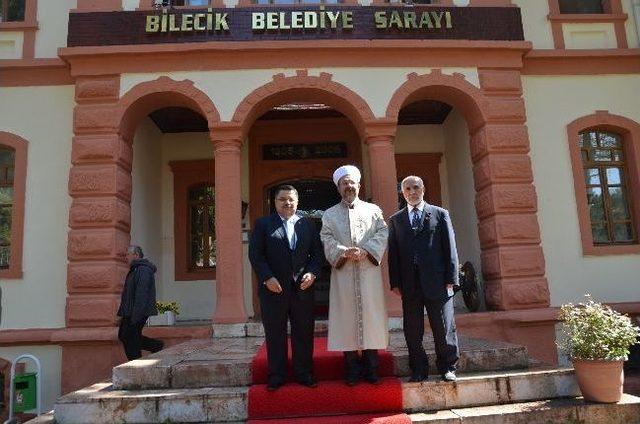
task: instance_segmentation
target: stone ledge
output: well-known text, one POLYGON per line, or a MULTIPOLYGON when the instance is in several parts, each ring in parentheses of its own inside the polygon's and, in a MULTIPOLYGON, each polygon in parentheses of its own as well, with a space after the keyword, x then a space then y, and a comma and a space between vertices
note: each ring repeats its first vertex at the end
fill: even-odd
POLYGON ((411 421, 417 424, 424 423, 457 424, 461 423, 470 424, 533 424, 566 423, 635 424, 640 423, 640 398, 625 394, 618 404, 598 404, 586 402, 581 398, 559 399, 501 405, 495 405, 471 408, 443 410, 431 413, 418 413, 410 415, 411 421))
MULTIPOLYGON (((59 424, 121 422, 148 423, 169 420, 173 422, 206 422, 215 420, 225 422, 243 420, 247 417, 247 397, 248 387, 215 387, 180 389, 176 388, 153 390, 125 391, 115 389, 110 383, 100 383, 64 396, 57 401, 55 409, 55 419, 59 424)), ((408 412, 422 412, 430 410, 451 410, 486 405, 525 402, 542 399, 577 396, 579 392, 573 376, 573 371, 569 369, 560 370, 552 369, 520 372, 487 373, 461 376, 457 382, 430 381, 419 383, 409 383, 402 380, 403 403, 404 410, 408 412)), ((313 401, 313 392, 309 392, 309 401, 313 401)))
MULTIPOLYGON (((213 336, 215 338, 229 338, 252 337, 264 337, 264 329, 262 323, 257 321, 255 322, 251 322, 231 324, 212 324, 213 336)), ((388 327, 391 332, 397 332, 402 331, 402 318, 396 317, 390 317, 388 327)), ((315 334, 326 334, 328 327, 328 320, 315 320, 315 334)))
POLYGON ((54 416, 58 424, 85 424, 90 422, 95 424, 121 422, 146 423, 171 422, 232 422, 247 419, 247 388, 212 388, 177 390, 124 391, 114 390, 112 385, 105 383, 100 383, 61 397, 56 403, 54 416))
POLYGON ((430 381, 419 383, 402 383, 404 411, 414 412, 510 403, 562 397, 574 397, 580 394, 572 369, 547 369, 526 371, 494 373, 485 373, 474 375, 460 375, 455 383, 440 381, 430 381))
MULTIPOLYGON (((194 340, 170 347, 156 354, 120 365, 113 369, 113 384, 116 389, 150 389, 167 388, 245 386, 250 385, 252 380, 251 365, 254 356, 263 342, 263 338, 251 337, 237 338, 236 337, 194 340)), ((529 365, 526 348, 503 342, 480 340, 460 336, 461 357, 458 364, 460 372, 494 371, 516 369, 526 369, 529 365)), ((406 376, 410 374, 407 350, 402 333, 391 333, 389 349, 394 358, 395 373, 399 376, 406 376)), ((424 343, 432 374, 436 373, 435 348, 432 341, 431 335, 427 332, 424 343)))

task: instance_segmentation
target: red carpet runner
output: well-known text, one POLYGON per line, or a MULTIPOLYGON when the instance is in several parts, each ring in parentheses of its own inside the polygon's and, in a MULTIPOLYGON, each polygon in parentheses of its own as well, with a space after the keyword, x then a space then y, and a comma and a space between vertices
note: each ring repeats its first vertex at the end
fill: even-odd
MULTIPOLYGON (((318 424, 322 423, 359 424, 369 423, 384 424, 403 424, 411 422, 408 416, 402 413, 402 392, 400 382, 394 375, 393 358, 389 352, 380 351, 380 364, 378 372, 381 377, 381 384, 377 385, 362 382, 354 387, 347 386, 343 380, 344 367, 342 352, 327 352, 327 338, 319 337, 314 339, 314 373, 319 382, 319 386, 313 390, 295 383, 288 383, 273 393, 266 390, 267 374, 266 345, 262 345, 254 358, 252 366, 254 384, 249 388, 248 403, 249 424, 318 424)), ((289 381, 293 380, 290 375, 289 381)))

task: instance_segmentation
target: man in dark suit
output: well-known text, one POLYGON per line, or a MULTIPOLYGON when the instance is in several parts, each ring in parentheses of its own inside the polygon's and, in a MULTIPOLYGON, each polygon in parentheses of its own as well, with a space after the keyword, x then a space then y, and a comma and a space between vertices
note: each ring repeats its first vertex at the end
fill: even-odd
POLYGON ((272 392, 284 384, 287 368, 287 320, 291 325, 291 338, 293 367, 296 379, 299 383, 308 387, 316 387, 312 364, 314 323, 314 298, 313 283, 320 272, 323 261, 322 247, 315 225, 308 219, 302 218, 297 214, 298 194, 294 186, 284 185, 277 189, 275 197, 276 213, 257 220, 253 228, 249 248, 249 257, 259 282, 259 295, 266 341, 269 374, 267 388, 272 392))
POLYGON ((389 218, 389 252, 388 257, 391 288, 394 292, 402 297, 403 315, 403 329, 409 353, 410 366, 412 373, 410 381, 414 382, 426 380, 428 375, 428 365, 426 353, 422 344, 424 331, 424 310, 426 309, 435 344, 437 369, 445 381, 455 381, 456 362, 460 358, 454 318, 453 298, 454 286, 459 284, 458 275, 458 260, 454 233, 448 210, 424 202, 424 183, 420 177, 410 176, 401 181, 402 193, 408 205, 389 218))

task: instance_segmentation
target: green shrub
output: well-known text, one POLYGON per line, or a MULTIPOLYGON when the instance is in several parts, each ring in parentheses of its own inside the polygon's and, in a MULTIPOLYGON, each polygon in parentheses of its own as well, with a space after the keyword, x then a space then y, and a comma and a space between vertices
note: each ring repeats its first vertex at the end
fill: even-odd
POLYGON ((626 360, 630 348, 640 336, 640 329, 634 326, 630 318, 615 311, 609 307, 595 301, 587 294, 585 303, 562 305, 559 317, 563 324, 564 340, 558 343, 561 349, 573 359, 586 360, 626 360))

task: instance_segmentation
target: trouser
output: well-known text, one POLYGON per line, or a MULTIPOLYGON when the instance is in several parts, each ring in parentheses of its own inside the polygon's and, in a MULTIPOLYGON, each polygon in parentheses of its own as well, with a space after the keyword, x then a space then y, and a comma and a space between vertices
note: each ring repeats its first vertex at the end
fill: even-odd
POLYGON ((434 340, 436 355, 436 364, 438 373, 443 374, 449 371, 455 371, 457 362, 459 358, 459 350, 454 315, 453 297, 441 299, 431 299, 425 297, 420 287, 419 276, 417 270, 413 290, 403 290, 402 296, 403 316, 403 330, 409 354, 409 362, 412 373, 428 375, 428 360, 423 346, 424 324, 424 310, 426 309, 434 340))
POLYGON ((122 318, 119 328, 118 337, 122 343, 128 360, 133 360, 141 357, 141 350, 149 351, 154 353, 159 351, 164 347, 164 343, 160 340, 143 336, 142 332, 146 319, 145 319, 138 323, 131 323, 129 318, 122 318))
POLYGON ((287 372, 287 354, 288 350, 287 335, 287 324, 289 320, 291 327, 291 340, 293 368, 296 379, 303 379, 313 374, 313 360, 314 314, 314 294, 313 286, 305 290, 292 291, 288 287, 280 294, 265 291, 260 293, 260 300, 263 326, 265 331, 265 339, 267 350, 268 374, 269 382, 284 382, 287 372))
POLYGON ((362 351, 362 355, 360 358, 357 351, 347 351, 343 352, 344 356, 345 370, 345 375, 347 379, 356 379, 363 375, 365 376, 370 375, 375 375, 379 364, 378 351, 374 349, 366 349, 362 351))

